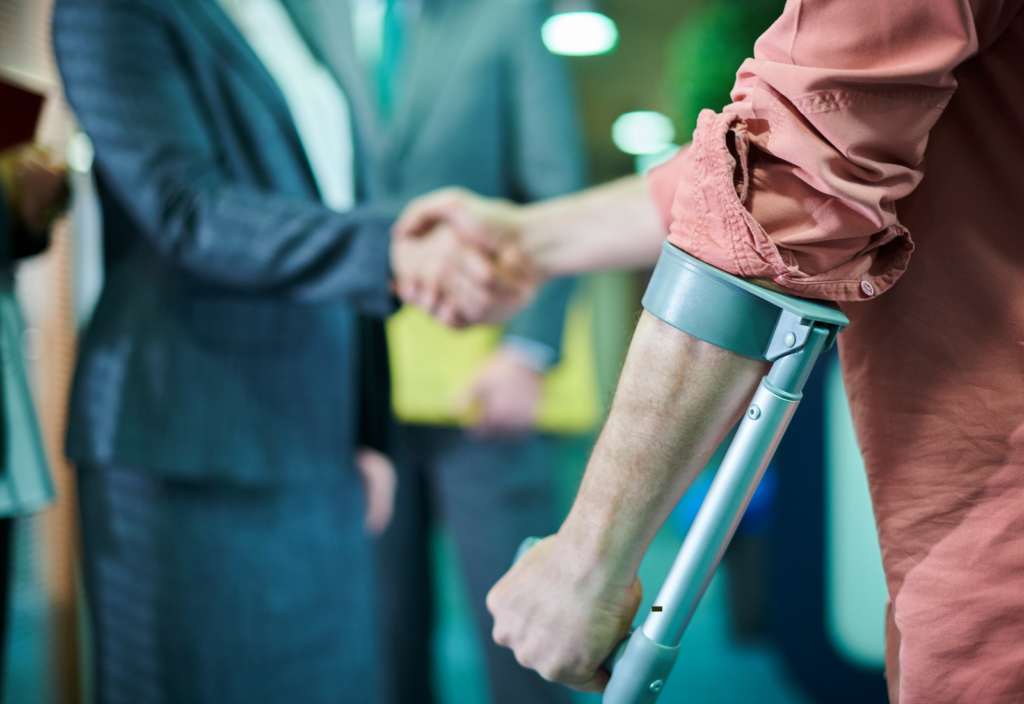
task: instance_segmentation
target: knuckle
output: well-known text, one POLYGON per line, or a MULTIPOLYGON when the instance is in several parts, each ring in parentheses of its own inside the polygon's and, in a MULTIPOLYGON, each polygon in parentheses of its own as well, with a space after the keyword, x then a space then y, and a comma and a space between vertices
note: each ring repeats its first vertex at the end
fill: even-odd
POLYGON ((538 657, 535 648, 531 647, 528 643, 519 643, 513 648, 513 652, 517 661, 522 666, 536 671, 540 674, 540 670, 544 668, 545 664, 538 657))
POLYGON ((535 637, 523 639, 524 643, 515 649, 516 659, 525 667, 533 669, 546 680, 553 682, 567 682, 579 680, 581 675, 587 672, 586 668, 564 647, 558 647, 548 633, 549 638, 541 639, 535 637))
POLYGON ((566 670, 560 663, 554 662, 546 662, 542 663, 538 663, 534 668, 545 680, 553 682, 559 682, 565 680, 566 670))
POLYGON ((473 301, 467 303, 464 310, 466 317, 472 319, 477 319, 483 316, 486 309, 485 304, 479 301, 473 301))
MULTIPOLYGON (((538 666, 533 668, 544 680, 551 682, 558 682, 557 678, 551 669, 545 666, 538 666)), ((524 667, 528 667, 526 664, 524 667)))
POLYGON ((491 615, 496 617, 498 610, 500 598, 497 592, 497 587, 493 587, 487 594, 485 598, 485 603, 486 607, 491 615))
POLYGON ((591 658, 585 656, 578 651, 564 652, 564 657, 559 663, 559 668, 556 674, 560 681, 568 681, 577 682, 585 680, 592 676, 596 668, 591 661, 591 658))
POLYGON ((495 643, 504 647, 509 647, 510 643, 508 632, 496 623, 492 630, 492 637, 495 643))
POLYGON ((498 274, 494 267, 488 263, 486 263, 481 266, 478 278, 481 284, 488 288, 495 288, 502 282, 498 274))
POLYGON ((445 206, 458 205, 465 200, 466 194, 465 190, 455 186, 442 188, 437 194, 437 201, 440 205, 445 206))

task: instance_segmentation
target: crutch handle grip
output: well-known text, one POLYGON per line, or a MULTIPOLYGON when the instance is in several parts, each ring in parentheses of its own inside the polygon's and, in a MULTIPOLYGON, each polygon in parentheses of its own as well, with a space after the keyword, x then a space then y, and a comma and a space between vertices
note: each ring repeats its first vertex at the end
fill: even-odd
POLYGON ((515 554, 512 564, 514 564, 519 561, 524 554, 535 545, 543 540, 543 537, 532 536, 526 538, 522 541, 515 554))
POLYGON ((679 651, 679 646, 670 647, 650 640, 640 627, 630 635, 621 655, 615 660, 613 675, 606 688, 602 700, 604 704, 653 704, 658 698, 677 658, 679 651))
POLYGON ((615 666, 624 655, 631 637, 636 629, 630 628, 626 635, 618 642, 602 663, 602 667, 611 673, 615 666))

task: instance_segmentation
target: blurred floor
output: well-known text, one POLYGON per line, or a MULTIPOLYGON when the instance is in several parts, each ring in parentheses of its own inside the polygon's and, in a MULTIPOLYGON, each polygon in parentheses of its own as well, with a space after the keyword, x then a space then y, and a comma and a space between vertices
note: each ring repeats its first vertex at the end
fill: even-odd
MULTIPOLYGON (((779 656, 769 644, 739 644, 731 637, 725 584, 721 569, 712 582, 686 633, 678 662, 659 700, 660 704, 751 704, 815 704, 789 676, 779 656)), ((438 704, 488 704, 489 700, 480 645, 458 571, 451 539, 443 533, 436 536, 434 558, 437 564, 438 628, 435 637, 435 678, 438 704)), ((640 576, 645 588, 645 596, 639 612, 641 616, 648 611, 682 541, 669 525, 657 535, 641 567, 640 576)), ((561 475, 564 479, 566 500, 570 498, 588 450, 588 442, 563 442, 561 475)), ((599 704, 600 696, 579 695, 579 704, 599 704)))
MULTIPOLYGON (((720 573, 713 581, 684 638, 680 658, 660 700, 661 704, 815 704, 787 675, 778 655, 769 644, 739 644, 730 636, 724 579, 720 573)), ((54 700, 45 675, 50 626, 42 591, 36 520, 20 520, 15 540, 14 579, 9 625, 7 674, 2 701, 23 704, 43 704, 54 700)), ((435 636, 437 700, 439 704, 488 704, 487 686, 481 649, 458 570, 451 539, 439 532, 434 540, 439 618, 435 636)), ((647 612, 681 542, 671 526, 659 532, 640 570, 646 591, 640 614, 647 612)), ((560 476, 563 481, 563 504, 567 509, 590 447, 589 438, 561 442, 560 476)), ((600 697, 579 695, 579 704, 598 704, 600 697)))
MULTIPOLYGON (((750 704, 814 704, 786 675, 776 653, 767 645, 754 646, 737 644, 730 636, 724 583, 720 575, 714 579, 687 632, 680 658, 660 700, 663 704, 750 704)), ((488 704, 488 695, 481 649, 457 568, 452 543, 444 534, 436 536, 434 558, 438 565, 439 627, 435 636, 437 699, 440 704, 488 704)), ((53 699, 45 684, 47 618, 34 572, 39 568, 30 562, 31 527, 25 525, 18 538, 16 575, 8 656, 8 672, 3 701, 24 704, 42 704, 53 699)), ((640 614, 646 613, 681 541, 670 527, 658 534, 641 568, 641 578, 647 588, 640 614)), ((597 704, 601 697, 580 695, 579 704, 597 704)))

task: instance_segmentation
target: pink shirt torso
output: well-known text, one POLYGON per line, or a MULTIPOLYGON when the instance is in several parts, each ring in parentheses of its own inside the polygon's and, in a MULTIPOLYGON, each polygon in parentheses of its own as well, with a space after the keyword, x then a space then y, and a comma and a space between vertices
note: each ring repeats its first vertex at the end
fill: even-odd
POLYGON ((664 193, 674 191, 670 241, 713 264, 738 275, 767 277, 797 295, 840 300, 852 323, 839 339, 844 376, 869 477, 892 604, 887 668, 893 697, 904 703, 1024 702, 1024 217, 1024 16, 1021 2, 930 0, 831 2, 790 2, 781 20, 757 43, 756 59, 743 64, 727 115, 703 115, 689 153, 652 174, 652 195, 667 209, 664 193))

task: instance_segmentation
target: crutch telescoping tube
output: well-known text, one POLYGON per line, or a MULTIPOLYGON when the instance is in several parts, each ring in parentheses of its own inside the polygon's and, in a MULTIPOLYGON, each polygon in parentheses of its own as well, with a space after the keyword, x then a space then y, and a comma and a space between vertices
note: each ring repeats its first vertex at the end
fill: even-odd
MULTIPOLYGON (((772 362, 770 372, 761 382, 737 430, 694 521, 644 623, 621 643, 604 664, 613 673, 602 700, 607 704, 655 703, 675 662, 681 638, 799 402, 804 385, 820 353, 829 348, 849 320, 836 306, 797 298, 763 288, 709 266, 666 242, 643 300, 644 308, 667 324, 711 344, 745 356, 772 362)), ((528 539, 519 550, 521 555, 536 539, 528 539)))

